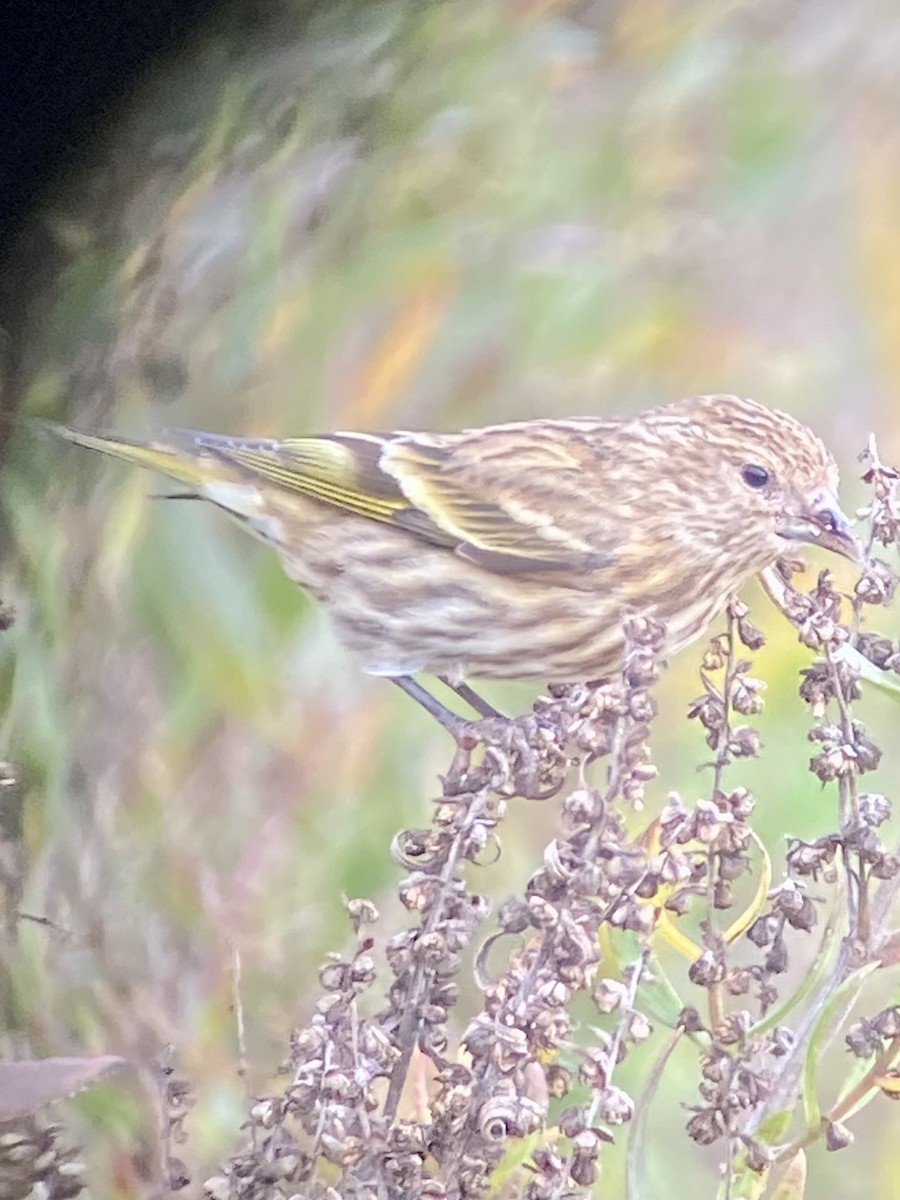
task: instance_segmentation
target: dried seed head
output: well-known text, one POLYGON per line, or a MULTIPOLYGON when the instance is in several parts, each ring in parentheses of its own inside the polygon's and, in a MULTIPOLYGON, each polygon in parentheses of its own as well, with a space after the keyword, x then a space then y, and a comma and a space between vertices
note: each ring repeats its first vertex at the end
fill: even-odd
POLYGON ((854 1136, 845 1125, 835 1122, 826 1122, 826 1147, 828 1151, 836 1151, 845 1148, 854 1141, 854 1136))
POLYGON ((597 1098, 597 1114, 600 1119, 610 1125, 616 1125, 626 1123, 634 1117, 634 1100, 622 1089, 615 1086, 609 1086, 601 1090, 597 1098))
POLYGON ((594 1001, 600 1011, 606 1013, 611 1013, 628 1002, 628 989, 622 981, 606 978, 602 978, 597 981, 594 990, 594 1001))
POLYGON ((868 1058, 880 1053, 883 1048, 883 1038, 871 1022, 865 1018, 861 1018, 860 1020, 851 1025, 845 1037, 845 1041, 851 1053, 858 1058, 868 1058))
POLYGON ((888 565, 879 559, 870 559, 864 572, 855 586, 855 595, 863 602, 870 605, 881 605, 888 604, 894 596, 897 584, 897 578, 888 565))
POLYGON ((686 1128, 688 1134, 698 1145, 711 1145, 726 1133, 728 1128, 725 1119, 717 1109, 709 1108, 698 1111, 688 1120, 686 1128))
POLYGON ((720 955, 716 955, 711 950, 705 950, 689 969, 689 977, 694 984, 703 987, 708 987, 725 979, 725 967, 720 955))
POLYGON ((893 1005, 883 1010, 871 1018, 871 1028, 883 1038, 892 1039, 900 1036, 900 1006, 893 1005))
POLYGON ((892 809, 891 803, 883 794, 863 792, 857 798, 857 809, 860 819, 869 825, 877 827, 890 818, 892 809))

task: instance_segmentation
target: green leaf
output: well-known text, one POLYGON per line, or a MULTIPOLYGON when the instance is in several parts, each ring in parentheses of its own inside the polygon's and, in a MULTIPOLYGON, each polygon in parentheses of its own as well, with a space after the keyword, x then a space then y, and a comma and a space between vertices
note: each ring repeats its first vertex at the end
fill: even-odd
POLYGON ((816 1085, 816 1074, 820 1059, 858 997, 868 977, 881 966, 879 962, 866 964, 849 975, 840 985, 827 1002, 812 1031, 804 1063, 803 1078, 803 1099, 806 1122, 809 1130, 817 1129, 821 1122, 821 1111, 818 1100, 816 1085))
POLYGON ((538 1132, 521 1138, 511 1139, 508 1143, 501 1161, 491 1173, 490 1180, 490 1196, 503 1196, 511 1194, 508 1189, 510 1184, 515 1184, 519 1181, 524 1167, 535 1151, 548 1136, 544 1133, 538 1132))
MULTIPOLYGON (((684 1006, 684 1002, 664 970, 658 956, 651 953, 639 984, 636 999, 637 1007, 654 1021, 674 1030, 684 1006)), ((609 929, 601 929, 601 948, 605 960, 620 973, 622 962, 634 962, 643 953, 644 943, 632 932, 609 929)))
POLYGON ((730 1200, 760 1200, 764 1193, 767 1181, 767 1173, 750 1170, 742 1154, 732 1166, 730 1185, 724 1179, 719 1191, 720 1197, 730 1200))
POLYGON ((782 1109, 766 1116, 761 1122, 755 1133, 756 1139, 763 1144, 771 1146, 781 1142, 786 1135, 791 1125, 794 1115, 794 1109, 782 1109))
POLYGON ((862 678, 873 685, 886 694, 900 701, 900 677, 891 672, 883 670, 872 663, 853 647, 846 644, 835 653, 835 658, 847 662, 857 670, 862 678))
POLYGON ((635 1107, 635 1115, 629 1131, 626 1166, 626 1200, 639 1200, 648 1193, 639 1176, 639 1166, 650 1162, 650 1124, 649 1117, 654 1097, 672 1054, 684 1037, 681 1031, 676 1031, 666 1044, 654 1062, 644 1089, 635 1107))
MULTIPOLYGON (((872 1064, 871 1060, 867 1059, 854 1058, 851 1066, 848 1070, 834 1107, 838 1108, 842 1103, 845 1097, 852 1091, 871 1068, 872 1064)), ((859 1097, 856 1101, 846 1112, 842 1112, 841 1121, 845 1122, 866 1107, 873 1099, 882 1094, 881 1090, 877 1085, 873 1085, 859 1097)))
POLYGON ((752 1029, 752 1036, 758 1037, 781 1025, 785 1024, 790 1014, 812 994, 816 991, 834 960, 834 952, 840 944, 835 923, 835 913, 833 909, 825 926, 817 955, 796 991, 781 1005, 755 1024, 752 1029))
POLYGON ((805 1151, 800 1149, 786 1163, 770 1196, 770 1200, 802 1200, 806 1193, 807 1171, 807 1161, 805 1151))

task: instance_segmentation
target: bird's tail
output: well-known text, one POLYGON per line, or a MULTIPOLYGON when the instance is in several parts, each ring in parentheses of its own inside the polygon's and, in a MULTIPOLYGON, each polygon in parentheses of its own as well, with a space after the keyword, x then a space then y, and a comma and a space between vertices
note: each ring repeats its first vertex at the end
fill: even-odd
POLYGON ((41 421, 36 424, 58 436, 76 444, 131 463, 157 471, 181 482, 200 488, 214 475, 209 457, 201 454, 199 447, 193 447, 187 442, 182 446, 137 441, 114 436, 86 433, 58 423, 47 421, 41 421))

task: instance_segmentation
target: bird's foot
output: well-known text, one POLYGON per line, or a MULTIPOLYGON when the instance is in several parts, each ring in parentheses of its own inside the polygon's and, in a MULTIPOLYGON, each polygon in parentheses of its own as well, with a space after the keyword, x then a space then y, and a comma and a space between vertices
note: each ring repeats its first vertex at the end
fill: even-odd
POLYGON ((515 719, 500 717, 466 721, 462 717, 454 733, 458 748, 445 781, 445 787, 455 793, 477 790, 486 787, 500 795, 539 800, 548 799, 557 794, 565 780, 569 765, 556 730, 532 714, 515 719))
POLYGON ((447 684, 483 715, 476 719, 463 717, 444 706, 411 676, 393 677, 393 681, 435 718, 457 743, 457 751, 444 782, 447 793, 454 795, 487 787, 498 794, 533 799, 547 799, 556 794, 564 782, 569 764, 565 755, 558 727, 544 715, 533 713, 517 718, 509 718, 499 713, 466 685, 447 684))

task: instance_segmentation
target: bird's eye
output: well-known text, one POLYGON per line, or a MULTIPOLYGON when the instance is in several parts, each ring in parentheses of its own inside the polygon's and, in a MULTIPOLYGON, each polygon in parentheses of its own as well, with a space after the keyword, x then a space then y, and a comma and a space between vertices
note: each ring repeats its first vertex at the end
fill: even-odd
POLYGON ((760 489, 764 487, 769 483, 770 477, 769 472, 763 467, 752 463, 748 463, 742 469, 742 477, 745 483, 750 487, 756 489, 760 489))

